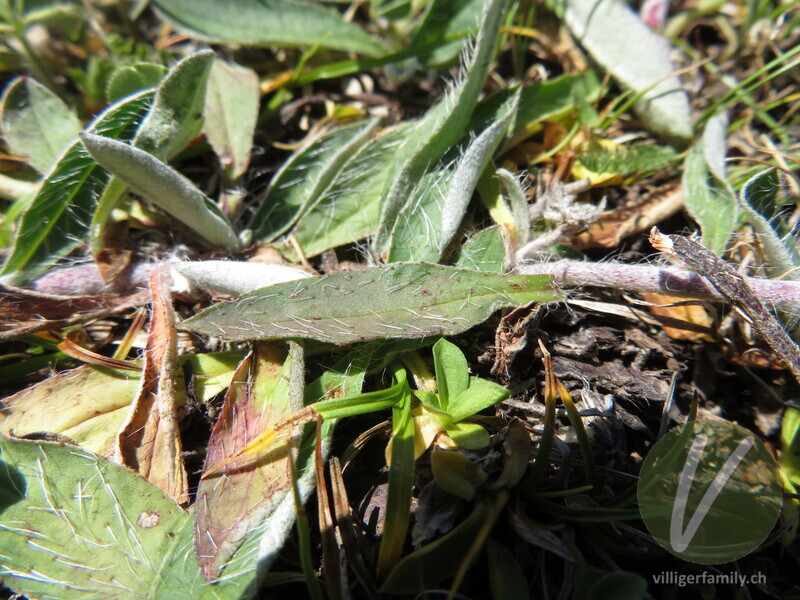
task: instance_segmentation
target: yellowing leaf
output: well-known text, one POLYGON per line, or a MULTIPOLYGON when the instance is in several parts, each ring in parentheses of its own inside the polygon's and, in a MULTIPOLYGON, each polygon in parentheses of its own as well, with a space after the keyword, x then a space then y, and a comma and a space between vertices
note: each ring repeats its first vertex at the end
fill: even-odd
MULTIPOLYGON (((250 458, 217 476, 211 476, 201 480, 197 493, 195 535, 195 550, 204 576, 209 580, 215 579, 247 535, 276 508, 290 488, 290 482, 288 446, 284 443, 276 446, 273 451, 259 454, 255 461, 250 458)), ((220 418, 212 432, 206 459, 206 468, 223 463, 291 413, 288 382, 290 366, 284 346, 279 344, 260 344, 254 354, 247 355, 237 370, 225 400, 220 418)))

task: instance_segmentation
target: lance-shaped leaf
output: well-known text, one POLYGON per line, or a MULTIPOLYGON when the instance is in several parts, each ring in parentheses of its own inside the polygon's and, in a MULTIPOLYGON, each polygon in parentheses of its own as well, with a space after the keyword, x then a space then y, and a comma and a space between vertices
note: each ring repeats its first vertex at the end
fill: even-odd
MULTIPOLYGON (((346 164, 319 200, 298 223, 293 234, 307 256, 312 257, 332 248, 363 239, 375 233, 380 220, 382 191, 395 165, 398 151, 411 128, 408 124, 383 132, 363 146, 346 164)), ((287 245, 287 256, 292 255, 293 249, 287 245)))
POLYGON ((127 144, 101 136, 85 133, 80 136, 88 151, 99 164, 112 173, 133 190, 191 228, 210 243, 234 249, 241 245, 229 221, 216 205, 187 178, 151 154, 127 144))
MULTIPOLYGON (((199 564, 206 579, 213 580, 250 531, 274 509, 290 489, 291 481, 288 445, 284 439, 277 447, 244 465, 236 465, 220 476, 212 476, 202 480, 198 489, 195 525, 195 546, 199 564)), ((290 415, 291 411, 288 382, 290 365, 284 345, 258 345, 257 351, 244 359, 237 370, 225 399, 221 416, 212 433, 205 462, 207 468, 223 462, 259 435, 290 415)))
POLYGON ((84 600, 88 598, 127 598, 133 600, 231 600, 243 597, 256 575, 253 552, 237 554, 225 572, 225 581, 211 586, 206 583, 192 554, 192 518, 156 487, 128 469, 72 445, 16 440, 0 435, 0 546, 3 550, 0 560, 0 576, 6 586, 31 598, 49 598, 55 600, 84 600))
POLYGON ((175 65, 164 78, 156 92, 152 107, 138 129, 133 142, 134 146, 165 160, 172 158, 200 133, 203 122, 203 108, 205 100, 207 80, 214 61, 214 52, 207 50, 190 55, 175 65))
POLYGON ((29 77, 19 77, 8 85, 0 101, 2 120, 2 135, 10 151, 28 158, 31 165, 40 172, 46 172, 82 129, 77 117, 53 92, 29 77))
POLYGON ((155 0, 154 4, 158 10, 172 25, 196 39, 241 45, 272 46, 311 46, 317 44, 321 47, 376 56, 384 53, 383 46, 355 25, 345 21, 336 13, 323 7, 295 0, 155 0))
POLYGON ((518 104, 518 96, 515 95, 500 107, 492 123, 469 145, 455 165, 444 158, 445 165, 438 169, 431 169, 425 175, 422 182, 430 182, 429 186, 417 185, 415 200, 399 216, 393 231, 388 261, 407 261, 422 260, 437 263, 443 256, 448 246, 457 233, 481 174, 506 134, 518 104))
POLYGON ((687 93, 682 90, 679 78, 671 74, 676 70, 669 57, 670 46, 666 39, 648 27, 630 8, 627 3, 619 0, 567 0, 564 18, 566 24, 592 56, 612 74, 624 87, 641 96, 633 106, 646 126, 660 136, 684 140, 692 137, 692 124, 687 93))
POLYGON ((217 59, 213 62, 208 82, 204 112, 205 119, 204 128, 206 136, 231 180, 236 179, 244 173, 249 163, 260 98, 258 75, 251 69, 217 59))
POLYGON ((735 227, 738 215, 737 199, 726 177, 724 168, 725 150, 725 123, 723 119, 716 118, 709 121, 705 129, 702 142, 688 154, 684 163, 683 185, 685 192, 685 204, 688 212, 700 225, 702 233, 702 243, 718 256, 724 254, 728 240, 735 227))
MULTIPOLYGON (((14 241, 14 245, 3 266, 2 274, 15 273, 14 283, 19 285, 34 278, 84 241, 101 192, 108 181, 109 175, 97 165, 80 142, 76 141, 47 175, 36 196, 21 218, 14 241)), ((110 107, 95 119, 86 130, 109 138, 130 139, 153 98, 153 92, 144 92, 110 107)))
POLYGON ((177 377, 178 367, 175 323, 176 319, 169 290, 170 281, 166 264, 154 270, 150 280, 150 289, 152 301, 151 319, 145 349, 143 371, 135 401, 117 439, 117 456, 121 463, 137 471, 179 503, 188 502, 187 476, 181 455, 181 442, 177 414, 178 407, 185 402, 185 391, 178 386, 177 377))
MULTIPOLYGON (((133 146, 163 160, 169 160, 199 134, 203 123, 203 108, 206 92, 206 84, 214 59, 214 52, 202 51, 187 57, 175 65, 163 79, 157 90, 150 110, 140 125, 132 142, 133 146)), ((108 239, 109 233, 106 226, 109 216, 125 192, 128 181, 112 178, 107 185, 92 217, 90 242, 92 253, 96 257, 109 246, 113 246, 113 241, 108 239)), ((114 268, 104 268, 103 276, 109 280, 114 279, 114 268)))
POLYGON ((259 208, 254 215, 249 227, 253 230, 254 239, 258 241, 272 241, 287 230, 315 204, 320 202, 325 192, 345 165, 370 137, 378 124, 378 119, 371 119, 337 128, 310 142, 293 154, 275 175, 259 208))
POLYGON ((407 263, 353 272, 335 273, 321 277, 274 285, 245 295, 235 302, 216 305, 183 322, 181 328, 197 333, 215 336, 228 341, 259 339, 307 338, 339 344, 378 338, 415 338, 441 334, 459 333, 483 321, 501 307, 522 305, 535 300, 550 302, 556 298, 547 277, 506 276, 469 271, 423 263, 407 263))
POLYGON ((389 252, 392 232, 400 214, 413 200, 415 187, 429 167, 436 164, 445 153, 462 138, 469 124, 469 118, 475 107, 495 51, 495 44, 508 0, 490 0, 485 7, 474 51, 467 66, 467 74, 463 81, 437 105, 433 107, 415 127, 413 134, 408 137, 398 156, 401 163, 383 196, 381 220, 374 244, 379 253, 389 252))
POLYGON ((459 144, 443 156, 437 165, 430 167, 424 172, 411 190, 411 202, 398 216, 391 234, 389 252, 386 258, 389 262, 416 261, 438 262, 440 257, 441 239, 441 226, 442 213, 447 190, 451 188, 460 157, 464 150, 464 144, 459 144))

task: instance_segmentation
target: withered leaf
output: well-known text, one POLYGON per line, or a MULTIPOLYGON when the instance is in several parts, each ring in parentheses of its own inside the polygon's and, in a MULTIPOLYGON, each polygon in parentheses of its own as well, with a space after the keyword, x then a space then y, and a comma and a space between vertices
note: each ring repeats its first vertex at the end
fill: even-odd
MULTIPOLYGON (((202 571, 207 580, 215 579, 248 534, 272 512, 290 489, 289 454, 287 445, 283 443, 253 459, 248 456, 241 465, 234 464, 224 472, 201 480, 197 495, 195 519, 195 550, 202 571)), ((239 365, 225 399, 220 418, 211 435, 205 464, 206 468, 222 463, 271 426, 287 417, 291 412, 289 389, 290 362, 284 344, 258 344, 255 351, 247 356, 239 365)))
POLYGON ((139 373, 101 369, 85 365, 67 372, 57 374, 2 401, 0 413, 0 432, 10 435, 25 435, 43 431, 65 435, 89 450, 107 456, 112 455, 116 434, 125 419, 139 383, 139 373))
POLYGON ((91 296, 66 296, 42 293, 13 287, 0 284, 0 342, 6 341, 47 329, 56 329, 86 320, 122 312, 146 303, 149 296, 147 290, 137 291, 123 295, 91 296))
POLYGON ((121 463, 136 470, 180 504, 188 502, 188 487, 186 471, 181 456, 181 442, 176 409, 185 401, 185 390, 180 388, 177 383, 180 372, 178 366, 176 336, 176 316, 173 309, 169 287, 171 283, 168 270, 165 266, 154 269, 150 279, 150 291, 152 299, 152 312, 145 351, 143 372, 136 398, 126 421, 117 438, 117 456, 121 463))

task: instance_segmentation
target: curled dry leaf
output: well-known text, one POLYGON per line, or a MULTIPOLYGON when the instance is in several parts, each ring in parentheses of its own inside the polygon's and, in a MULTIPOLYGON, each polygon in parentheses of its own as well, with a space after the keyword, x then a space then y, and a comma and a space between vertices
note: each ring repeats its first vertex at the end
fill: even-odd
POLYGON ((100 296, 96 295, 78 296, 67 296, 45 293, 22 289, 0 284, 0 342, 9 340, 47 329, 57 329, 86 320, 123 312, 146 303, 150 294, 145 290, 140 290, 124 295, 100 296))
MULTIPOLYGON (((114 454, 118 432, 125 422, 138 389, 141 372, 137 371, 97 368, 88 364, 60 373, 2 400, 0 415, 0 434, 26 436, 43 432, 65 436, 85 449, 110 458, 114 454), (43 423, 42 414, 48 415, 47 421, 43 423)), ((195 394, 198 401, 205 402, 229 386, 235 368, 242 357, 241 352, 225 352, 213 354, 187 355, 181 357, 182 365, 190 362, 195 394)), ((184 374, 179 371, 178 386, 184 386, 184 374)))
POLYGON ((592 223, 585 231, 579 233, 571 239, 571 244, 579 249, 599 247, 606 248, 616 248, 623 239, 649 230, 656 224, 670 217, 682 209, 684 204, 684 192, 682 186, 673 186, 665 190, 660 190, 634 205, 615 209, 601 214, 596 222, 592 223))
POLYGON ((185 401, 185 391, 177 385, 179 370, 178 366, 176 336, 176 319, 169 290, 170 282, 167 264, 154 270, 150 280, 150 290, 152 298, 151 320, 145 349, 143 373, 135 401, 127 420, 119 433, 117 441, 117 458, 123 464, 136 470, 180 504, 189 502, 187 477, 181 456, 181 443, 176 409, 185 401))

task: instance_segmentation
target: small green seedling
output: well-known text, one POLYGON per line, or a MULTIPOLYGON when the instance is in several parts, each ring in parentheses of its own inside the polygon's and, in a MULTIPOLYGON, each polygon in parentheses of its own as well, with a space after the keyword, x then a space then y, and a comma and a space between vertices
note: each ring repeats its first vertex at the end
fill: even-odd
MULTIPOLYGON (((508 397, 509 391, 495 383, 470 375, 467 361, 460 348, 441 338, 433 347, 434 366, 436 377, 434 382, 423 365, 409 354, 404 362, 424 389, 411 390, 420 403, 412 409, 415 428, 415 457, 420 456, 439 434, 444 434, 457 444, 468 449, 482 448, 489 444, 489 434, 481 425, 465 421, 482 410, 508 397)), ((289 443, 291 430, 298 426, 317 419, 325 420, 353 416, 395 407, 402 402, 407 385, 403 376, 397 383, 389 388, 344 398, 325 400, 310 405, 267 430, 235 454, 205 471, 203 478, 222 473, 230 467, 247 468, 247 464, 256 462, 264 453, 275 448, 276 444, 289 443)))
MULTIPOLYGON (((479 449, 489 444, 489 434, 480 424, 467 422, 468 418, 488 407, 507 398, 510 394, 508 390, 490 381, 470 375, 467 359, 458 347, 441 338, 433 347, 436 393, 430 389, 417 389, 412 392, 421 404, 412 409, 416 432, 416 457, 426 450, 438 435, 444 434, 458 445, 467 449, 479 449)), ((418 380, 429 379, 418 374, 418 380)), ((430 384, 424 387, 434 387, 430 384)))

